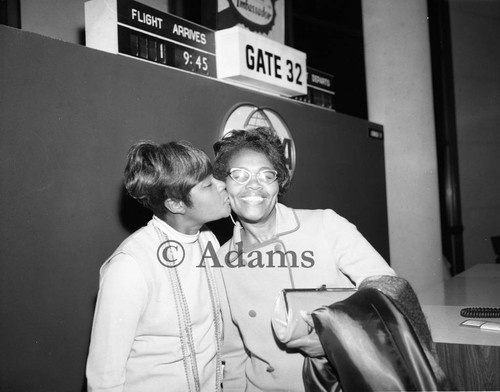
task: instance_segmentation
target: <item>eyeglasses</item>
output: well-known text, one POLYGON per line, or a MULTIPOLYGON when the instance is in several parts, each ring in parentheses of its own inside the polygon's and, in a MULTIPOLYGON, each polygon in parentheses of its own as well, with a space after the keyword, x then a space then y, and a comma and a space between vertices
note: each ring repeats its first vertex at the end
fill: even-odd
POLYGON ((257 173, 252 173, 246 169, 240 168, 232 168, 229 172, 229 176, 236 182, 243 185, 249 182, 252 176, 256 176, 259 183, 264 185, 268 185, 276 181, 279 173, 275 170, 268 169, 262 170, 257 173))

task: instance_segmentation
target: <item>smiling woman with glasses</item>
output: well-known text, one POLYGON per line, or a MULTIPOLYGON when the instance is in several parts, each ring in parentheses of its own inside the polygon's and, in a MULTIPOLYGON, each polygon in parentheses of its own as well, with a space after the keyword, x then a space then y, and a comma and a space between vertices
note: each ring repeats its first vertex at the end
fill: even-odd
POLYGON ((284 145, 272 129, 262 127, 248 130, 233 130, 214 145, 215 156, 214 175, 225 182, 233 213, 237 216, 232 239, 222 246, 218 254, 219 260, 226 260, 227 265, 220 269, 222 276, 219 288, 224 319, 224 391, 305 391, 302 373, 304 355, 313 356, 324 354, 315 332, 284 345, 274 336, 271 325, 274 303, 281 290, 287 288, 312 288, 321 286, 342 288, 357 287, 367 277, 396 274, 352 224, 331 210, 299 210, 290 208, 278 202, 278 198, 286 192, 290 184, 290 175, 286 165, 284 145))

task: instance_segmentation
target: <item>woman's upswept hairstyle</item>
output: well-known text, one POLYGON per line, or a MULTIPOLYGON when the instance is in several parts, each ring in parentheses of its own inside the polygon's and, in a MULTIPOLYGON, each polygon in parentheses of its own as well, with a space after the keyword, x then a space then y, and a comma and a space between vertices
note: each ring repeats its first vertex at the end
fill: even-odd
POLYGON ((128 151, 126 167, 124 173, 124 182, 127 192, 134 198, 160 218, 164 217, 167 211, 165 202, 168 198, 185 203, 189 207, 193 206, 189 194, 192 188, 212 173, 213 169, 208 156, 201 150, 186 141, 171 142, 164 144, 159 144, 149 141, 142 141, 133 145, 128 151))
POLYGON ((274 130, 268 127, 258 127, 253 129, 241 130, 233 130, 228 133, 213 145, 215 154, 214 175, 219 180, 225 181, 229 173, 229 163, 232 157, 241 150, 248 149, 264 154, 272 164, 274 168, 278 173, 279 191, 279 195, 283 195, 288 189, 290 182, 290 174, 286 165, 285 148, 279 137, 274 130))

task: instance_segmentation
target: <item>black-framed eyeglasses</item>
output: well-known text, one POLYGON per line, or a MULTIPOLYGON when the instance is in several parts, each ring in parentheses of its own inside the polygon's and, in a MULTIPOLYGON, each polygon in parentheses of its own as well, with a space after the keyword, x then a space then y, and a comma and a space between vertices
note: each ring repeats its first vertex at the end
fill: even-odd
POLYGON ((252 176, 256 176, 257 179, 260 184, 267 185, 271 184, 276 181, 278 177, 278 173, 276 170, 266 169, 262 170, 257 173, 253 173, 243 168, 231 168, 228 174, 231 178, 236 182, 243 185, 249 182, 252 176))

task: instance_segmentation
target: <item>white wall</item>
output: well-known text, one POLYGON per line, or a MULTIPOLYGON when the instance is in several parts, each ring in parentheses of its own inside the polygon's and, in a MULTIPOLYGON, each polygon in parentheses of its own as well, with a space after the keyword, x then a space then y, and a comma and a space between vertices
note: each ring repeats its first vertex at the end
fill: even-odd
MULTIPOLYGON (((22 30, 33 32, 53 38, 72 43, 81 44, 83 43, 85 27, 84 8, 85 0, 20 0, 21 26, 22 30)), ((165 12, 167 11, 167 0, 139 0, 144 4, 165 12)), ((108 0, 111 2, 117 0, 108 0)))
POLYGON ((433 105, 429 35, 426 0, 362 0, 369 120, 383 124, 385 133, 386 171, 391 262, 397 273, 408 280, 417 291, 442 282, 444 275, 441 241, 435 129, 433 105))

